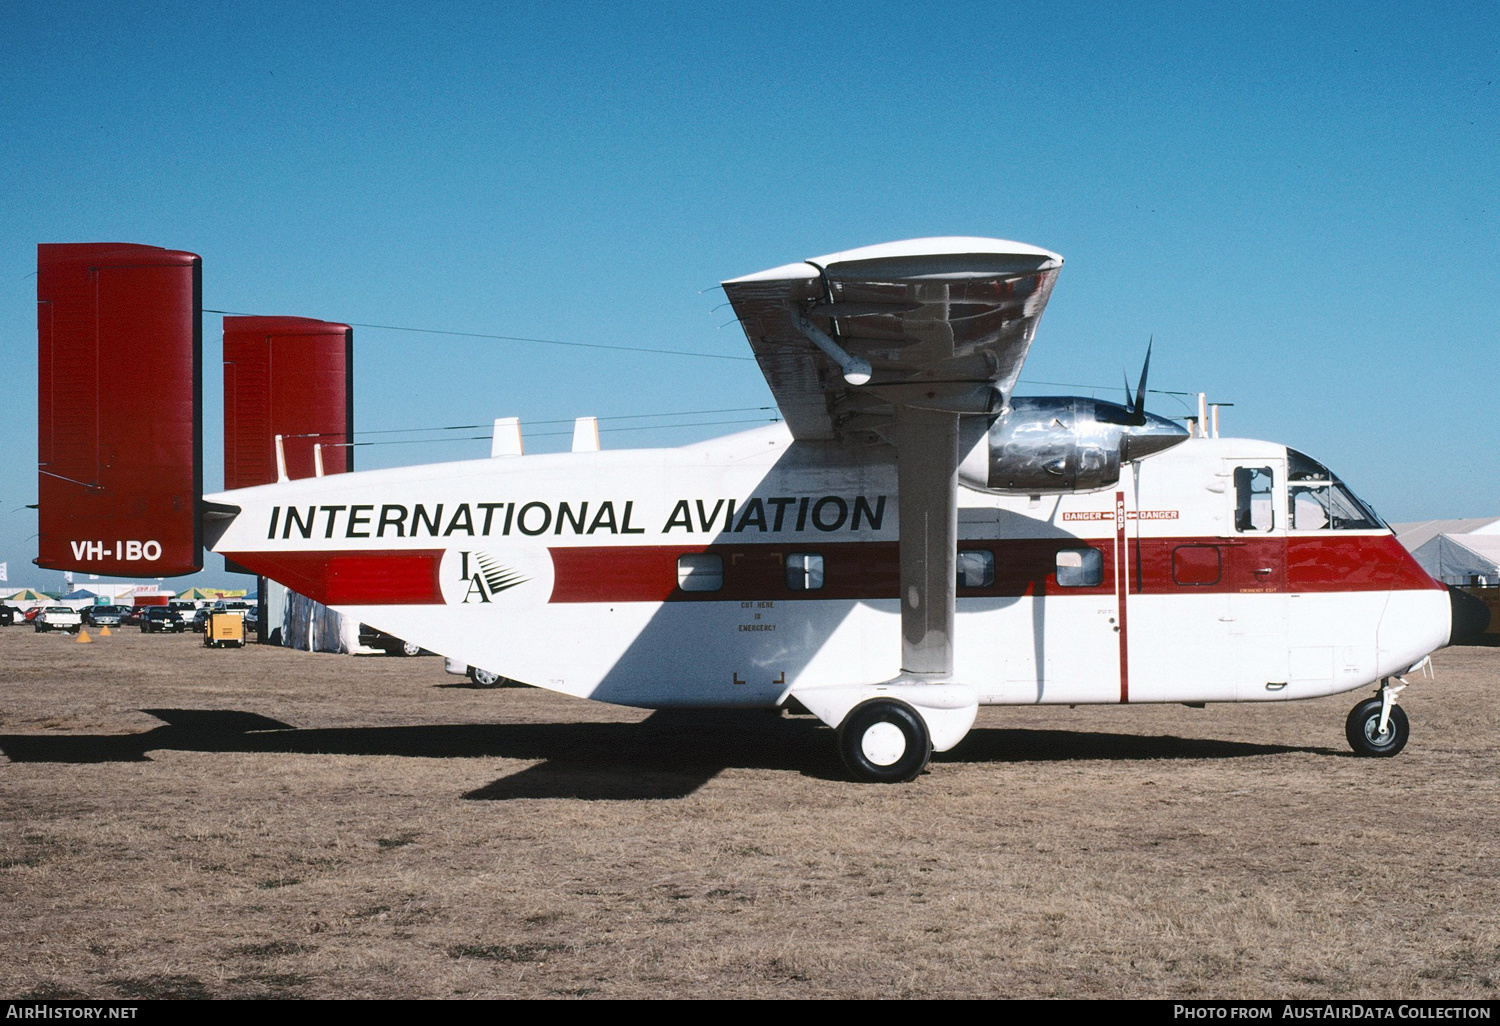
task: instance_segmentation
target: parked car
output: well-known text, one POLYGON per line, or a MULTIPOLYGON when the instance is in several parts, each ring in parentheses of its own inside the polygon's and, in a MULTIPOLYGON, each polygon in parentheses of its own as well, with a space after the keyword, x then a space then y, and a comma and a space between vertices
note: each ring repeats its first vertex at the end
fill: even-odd
POLYGON ((391 656, 415 656, 428 653, 417 645, 362 623, 359 632, 359 645, 380 650, 391 656))
POLYGON ((478 687, 485 688, 522 688, 531 686, 526 684, 480 668, 469 664, 467 668, 467 675, 471 682, 478 687))
POLYGON ((507 679, 500 675, 469 664, 467 671, 467 677, 477 686, 485 688, 502 687, 507 679))
POLYGON ((9 626, 15 623, 17 619, 22 619, 23 615, 18 608, 10 606, 0 605, 0 626, 9 626))
POLYGON ((122 607, 110 605, 86 607, 83 615, 90 626, 107 626, 116 627, 121 625, 125 616, 125 611, 122 607))
POLYGON ((140 621, 140 628, 143 633, 173 632, 180 633, 187 631, 186 623, 178 610, 163 606, 148 607, 140 621))
POLYGON ((81 615, 75 610, 65 606, 49 606, 43 608, 34 621, 34 628, 37 633, 59 630, 75 633, 81 630, 83 624, 81 615))
POLYGON ((206 631, 208 618, 212 610, 209 606, 198 607, 191 617, 187 619, 188 629, 196 633, 203 633, 206 631))

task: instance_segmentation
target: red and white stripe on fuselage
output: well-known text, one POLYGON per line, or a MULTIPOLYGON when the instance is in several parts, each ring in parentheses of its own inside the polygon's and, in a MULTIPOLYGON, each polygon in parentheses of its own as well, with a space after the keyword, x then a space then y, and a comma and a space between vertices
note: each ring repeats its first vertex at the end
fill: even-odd
MULTIPOLYGON (((900 669, 895 467, 869 455, 797 442, 773 427, 681 449, 517 457, 303 480, 214 496, 243 509, 215 548, 234 560, 392 634, 503 675, 568 693, 634 705, 772 705, 799 688, 887 680, 900 669), (679 588, 680 558, 704 553, 720 557, 724 575, 718 591, 679 588), (823 556, 823 588, 796 591, 787 584, 786 556, 799 553, 823 556)), ((1033 498, 960 492, 960 549, 992 553, 993 581, 958 591, 955 675, 991 704, 1283 700, 1349 691, 1407 667, 1447 641, 1448 599, 1387 531, 1237 532, 1233 526, 1232 466, 1284 466, 1285 448, 1261 442, 1195 439, 1127 469, 1119 487, 1103 492, 1033 498), (1058 581, 1058 551, 1095 550, 1100 572, 1071 584, 1058 581)), ((1284 473, 1277 475, 1271 509, 1286 510, 1284 473)))

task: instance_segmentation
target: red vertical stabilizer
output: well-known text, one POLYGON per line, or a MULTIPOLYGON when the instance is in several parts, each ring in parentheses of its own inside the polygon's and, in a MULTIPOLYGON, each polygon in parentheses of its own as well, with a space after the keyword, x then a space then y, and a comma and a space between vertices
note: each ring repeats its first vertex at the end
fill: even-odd
POLYGON ((238 316, 224 318, 225 488, 229 490, 274 482, 277 478, 275 436, 282 435, 288 478, 312 477, 315 472, 314 445, 320 443, 324 472, 330 474, 352 470, 353 397, 352 388, 352 329, 347 325, 300 317, 238 316))
POLYGON ((202 568, 199 505, 201 490, 201 259, 195 254, 132 243, 40 244, 38 248, 39 512, 39 567, 123 576, 165 577, 191 573, 202 568))

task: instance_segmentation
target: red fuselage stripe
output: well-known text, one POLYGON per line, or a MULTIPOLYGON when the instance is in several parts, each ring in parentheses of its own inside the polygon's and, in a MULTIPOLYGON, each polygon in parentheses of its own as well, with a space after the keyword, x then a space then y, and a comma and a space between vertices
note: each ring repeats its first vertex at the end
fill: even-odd
POLYGON ((326 605, 414 605, 443 603, 438 571, 445 551, 428 550, 303 551, 223 553, 228 559, 326 605))
MULTIPOLYGON (((960 550, 987 550, 995 555, 995 578, 990 586, 958 589, 959 598, 1012 598, 1039 595, 1124 596, 1125 592, 1160 595, 1265 592, 1312 593, 1440 589, 1391 535, 1338 537, 1193 537, 1137 539, 1127 554, 1118 530, 1113 538, 1083 540, 1074 538, 962 540, 960 550), (1058 550, 1094 547, 1103 555, 1103 578, 1095 585, 1060 587, 1055 577, 1058 550)), ((837 543, 551 547, 555 576, 551 602, 720 601, 819 599, 896 599, 899 591, 899 550, 897 542, 845 542, 837 543), (723 589, 710 592, 682 592, 677 586, 677 560, 681 555, 705 552, 723 556, 723 589), (792 590, 786 581, 785 557, 793 553, 821 553, 825 562, 825 587, 813 592, 792 590)), ((226 558, 327 605, 441 604, 442 549, 368 549, 352 550, 224 552, 226 558)))
MULTIPOLYGON (((958 588, 959 598, 1011 598, 1035 595, 1123 595, 1127 589, 1137 594, 1169 595, 1263 592, 1334 592, 1440 589, 1392 536, 1221 538, 1217 537, 1139 538, 1127 554, 1117 537, 1087 540, 1066 537, 1050 539, 961 540, 959 550, 987 550, 995 555, 995 579, 988 587, 958 588), (1104 574, 1096 585, 1060 588, 1055 577, 1058 550, 1091 547, 1102 551, 1104 574), (1258 572, 1269 565, 1277 569, 1270 576, 1258 572)), ((552 602, 789 600, 794 599, 896 599, 899 591, 899 550, 897 542, 552 547, 555 574, 552 602), (724 559, 724 587, 712 592, 682 592, 677 587, 677 560, 682 554, 715 553, 724 559), (818 553, 825 557, 824 587, 814 593, 788 588, 783 561, 792 553, 818 553)))

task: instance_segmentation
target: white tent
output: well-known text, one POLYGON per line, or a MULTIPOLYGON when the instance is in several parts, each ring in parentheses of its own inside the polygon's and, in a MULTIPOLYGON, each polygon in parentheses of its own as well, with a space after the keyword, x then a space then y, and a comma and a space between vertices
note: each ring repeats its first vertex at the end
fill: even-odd
POLYGON ((280 644, 286 647, 312 652, 353 653, 358 647, 359 622, 273 581, 266 580, 268 634, 273 636, 278 633, 280 644))
POLYGON ((1500 517, 1442 520, 1393 525, 1398 538, 1429 574, 1445 584, 1492 586, 1500 585, 1500 517))

